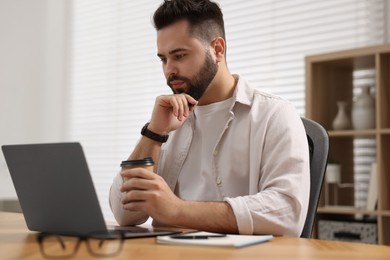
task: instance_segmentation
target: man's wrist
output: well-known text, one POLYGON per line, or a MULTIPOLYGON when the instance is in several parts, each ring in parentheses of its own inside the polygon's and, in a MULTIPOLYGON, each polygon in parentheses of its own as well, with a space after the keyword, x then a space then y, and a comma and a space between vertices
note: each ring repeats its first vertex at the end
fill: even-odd
POLYGON ((162 135, 168 135, 169 133, 169 131, 165 131, 160 129, 159 127, 154 124, 152 123, 154 122, 149 122, 147 128, 149 130, 157 134, 162 135))
POLYGON ((149 122, 145 124, 141 131, 141 135, 142 135, 148 138, 158 142, 163 143, 167 141, 169 136, 166 134, 160 134, 153 131, 149 129, 148 130, 149 122))

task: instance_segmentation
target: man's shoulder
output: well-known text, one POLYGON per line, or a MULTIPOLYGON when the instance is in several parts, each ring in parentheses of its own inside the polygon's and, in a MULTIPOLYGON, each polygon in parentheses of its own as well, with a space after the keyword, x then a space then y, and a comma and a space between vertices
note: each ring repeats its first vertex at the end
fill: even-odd
POLYGON ((253 95, 254 98, 261 100, 271 101, 280 102, 288 102, 288 101, 280 96, 277 95, 270 92, 265 91, 259 88, 254 88, 253 95))
POLYGON ((274 118, 297 117, 298 113, 294 105, 288 100, 282 97, 255 87, 250 82, 245 80, 244 78, 240 77, 239 89, 237 89, 237 96, 235 108, 234 107, 235 112, 241 112, 246 111, 246 113, 252 114, 252 117, 274 118))
POLYGON ((262 90, 262 88, 257 87, 252 83, 240 76, 239 84, 237 91, 236 101, 250 106, 262 104, 271 105, 278 105, 276 104, 283 105, 291 105, 291 103, 286 99, 282 97, 266 91, 262 90))
POLYGON ((239 78, 236 91, 237 99, 243 99, 247 98, 251 99, 252 98, 256 98, 268 100, 275 100, 288 101, 281 97, 272 93, 268 91, 264 91, 262 87, 256 86, 251 82, 247 80, 243 77, 241 75, 237 75, 239 78))

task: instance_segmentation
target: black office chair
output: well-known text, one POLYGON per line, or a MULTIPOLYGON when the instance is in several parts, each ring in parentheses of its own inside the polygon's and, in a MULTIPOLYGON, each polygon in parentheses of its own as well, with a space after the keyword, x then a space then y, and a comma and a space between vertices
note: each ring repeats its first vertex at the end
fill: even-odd
POLYGON ((319 124, 311 120, 306 118, 302 118, 303 123, 305 128, 308 140, 310 153, 310 184, 311 182, 310 190, 309 205, 307 214, 303 230, 301 234, 301 238, 311 238, 312 230, 315 217, 317 211, 318 203, 321 191, 326 169, 328 156, 329 146, 329 137, 325 129, 319 124))

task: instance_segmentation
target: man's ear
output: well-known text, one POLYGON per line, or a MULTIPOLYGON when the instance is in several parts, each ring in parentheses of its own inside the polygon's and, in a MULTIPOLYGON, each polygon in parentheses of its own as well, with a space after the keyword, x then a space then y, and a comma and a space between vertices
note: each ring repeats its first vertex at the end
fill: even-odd
POLYGON ((216 37, 212 42, 212 47, 214 50, 214 51, 216 58, 216 62, 218 63, 224 61, 225 57, 225 40, 221 37, 216 37))

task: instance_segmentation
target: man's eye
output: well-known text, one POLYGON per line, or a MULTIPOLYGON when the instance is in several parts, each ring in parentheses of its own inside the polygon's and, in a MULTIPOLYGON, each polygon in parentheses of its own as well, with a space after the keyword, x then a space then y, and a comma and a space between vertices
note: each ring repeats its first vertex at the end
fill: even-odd
POLYGON ((184 54, 177 54, 176 56, 175 54, 175 59, 178 60, 184 57, 186 55, 184 54))
POLYGON ((167 58, 162 58, 160 60, 162 63, 166 63, 167 62, 167 58))

